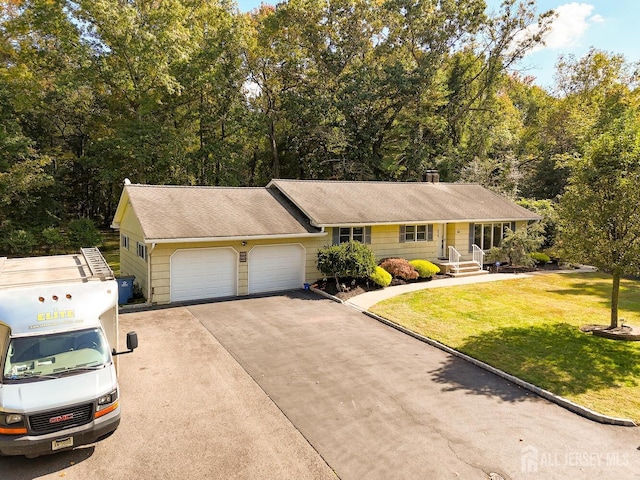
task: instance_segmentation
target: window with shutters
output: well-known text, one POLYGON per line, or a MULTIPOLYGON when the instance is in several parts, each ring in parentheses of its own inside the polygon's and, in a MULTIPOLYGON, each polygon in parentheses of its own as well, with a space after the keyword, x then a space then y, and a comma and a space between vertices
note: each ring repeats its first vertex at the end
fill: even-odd
POLYGON ((408 242, 433 241, 433 224, 427 225, 407 225, 401 226, 401 241, 408 242))
POLYGON ((339 244, 346 243, 350 241, 357 241, 364 244, 371 244, 371 227, 366 226, 364 227, 344 227, 334 228, 334 233, 333 244, 339 244))

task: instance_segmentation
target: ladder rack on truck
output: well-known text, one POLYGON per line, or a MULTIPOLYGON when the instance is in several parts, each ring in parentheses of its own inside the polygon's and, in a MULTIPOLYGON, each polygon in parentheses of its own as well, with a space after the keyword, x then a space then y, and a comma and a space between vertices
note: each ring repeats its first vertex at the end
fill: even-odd
POLYGON ((116 279, 113 273, 98 248, 81 248, 81 254, 75 254, 39 257, 15 258, 0 257, 0 289, 11 287, 51 283, 70 282, 104 281, 116 279))
POLYGON ((106 262, 106 261, 96 246, 89 248, 82 248, 81 252, 93 276, 102 279, 110 279, 114 278, 114 274, 106 262))

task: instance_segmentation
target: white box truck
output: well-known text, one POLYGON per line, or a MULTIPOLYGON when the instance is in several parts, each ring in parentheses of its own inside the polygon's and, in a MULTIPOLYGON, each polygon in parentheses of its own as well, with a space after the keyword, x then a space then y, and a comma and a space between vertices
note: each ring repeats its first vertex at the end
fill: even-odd
POLYGON ((110 268, 97 248, 86 248, 80 254, 11 259, 0 257, 0 421, 0 455, 24 455, 30 457, 53 453, 92 443, 108 436, 116 430, 120 421, 119 393, 114 356, 133 351, 137 346, 136 332, 127 333, 127 352, 118 352, 118 284, 110 268))

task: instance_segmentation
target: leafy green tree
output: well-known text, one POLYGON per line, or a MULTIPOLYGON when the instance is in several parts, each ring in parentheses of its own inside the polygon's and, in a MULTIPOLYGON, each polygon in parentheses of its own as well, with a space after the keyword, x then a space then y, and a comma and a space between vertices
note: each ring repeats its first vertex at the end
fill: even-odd
POLYGON ((489 251, 488 260, 492 262, 499 261, 508 261, 510 265, 529 267, 534 265, 535 261, 531 254, 538 251, 544 241, 542 234, 543 230, 542 224, 535 223, 524 229, 519 229, 516 231, 508 230, 501 242, 500 246, 494 247, 489 251))
POLYGON ((556 239, 558 232, 558 227, 559 219, 557 202, 548 199, 542 200, 521 199, 517 201, 519 205, 532 211, 542 217, 540 224, 543 230, 544 242, 541 248, 552 248, 556 243, 556 239))
POLYGON ((79 249, 85 247, 89 247, 100 246, 102 243, 102 236, 96 227, 93 221, 87 218, 72 220, 67 227, 67 237, 69 245, 75 249, 79 249))
POLYGON ((640 256, 640 121, 637 116, 637 107, 633 106, 611 122, 610 128, 593 139, 588 145, 584 157, 575 157, 570 163, 571 173, 566 191, 561 200, 560 208, 562 248, 567 259, 580 263, 590 264, 612 275, 610 328, 617 328, 620 279, 625 274, 637 275, 640 271, 638 260, 640 256))
POLYGON ((63 234, 59 228, 55 227, 48 227, 43 229, 41 233, 41 244, 45 250, 46 253, 48 254, 52 252, 55 253, 63 249, 65 242, 65 238, 63 234))
POLYGON ((320 272, 335 279, 337 290, 342 292, 339 277, 367 278, 373 274, 377 265, 373 251, 366 245, 356 241, 351 241, 337 245, 328 246, 319 250, 317 260, 317 267, 320 272))
POLYGON ((8 248, 11 252, 20 256, 26 256, 32 253, 33 250, 37 243, 35 236, 31 232, 20 229, 18 230, 14 230, 10 232, 6 241, 8 248))

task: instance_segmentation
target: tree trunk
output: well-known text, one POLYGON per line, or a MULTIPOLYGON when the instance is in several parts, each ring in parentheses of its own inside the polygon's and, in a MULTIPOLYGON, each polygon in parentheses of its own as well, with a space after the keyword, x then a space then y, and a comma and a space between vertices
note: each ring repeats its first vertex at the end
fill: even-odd
POLYGON ((613 274, 613 281, 611 297, 611 313, 610 328, 618 328, 618 303, 619 295, 620 279, 621 275, 618 269, 614 269, 613 274))

